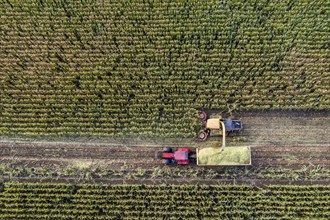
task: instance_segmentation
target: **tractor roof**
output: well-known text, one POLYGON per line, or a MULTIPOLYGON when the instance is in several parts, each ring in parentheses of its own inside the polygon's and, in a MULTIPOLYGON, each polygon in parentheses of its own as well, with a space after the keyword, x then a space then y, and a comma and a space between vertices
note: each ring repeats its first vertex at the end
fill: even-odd
POLYGON ((176 151, 174 154, 174 159, 178 161, 179 160, 187 160, 189 159, 188 154, 188 152, 180 151, 176 151))
POLYGON ((214 118, 216 119, 208 119, 207 121, 206 128, 215 129, 220 129, 220 119, 218 118, 214 118))

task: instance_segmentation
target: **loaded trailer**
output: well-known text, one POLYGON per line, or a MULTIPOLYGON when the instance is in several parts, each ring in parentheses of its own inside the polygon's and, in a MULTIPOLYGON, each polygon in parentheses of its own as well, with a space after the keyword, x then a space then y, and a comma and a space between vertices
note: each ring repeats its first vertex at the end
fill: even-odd
POLYGON ((202 148, 185 148, 187 147, 177 148, 165 147, 162 152, 156 152, 156 158, 164 160, 164 164, 169 165, 186 165, 191 164, 199 166, 246 166, 251 165, 251 151, 249 146, 245 146, 241 147, 227 147, 226 149, 210 147, 202 148))
POLYGON ((199 149, 198 147, 196 150, 196 164, 199 166, 247 166, 252 164, 251 157, 251 150, 249 146, 243 146, 241 147, 228 147, 224 150, 223 150, 219 148, 210 147, 204 148, 199 149))

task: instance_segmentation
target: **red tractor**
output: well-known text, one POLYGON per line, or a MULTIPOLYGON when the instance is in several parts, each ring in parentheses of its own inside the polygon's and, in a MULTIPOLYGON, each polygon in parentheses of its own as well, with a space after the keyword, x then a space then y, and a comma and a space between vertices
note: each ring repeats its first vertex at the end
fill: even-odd
POLYGON ((164 163, 167 165, 176 164, 180 164, 184 165, 189 164, 194 161, 196 160, 196 154, 193 152, 188 148, 180 148, 174 151, 173 149, 169 147, 165 147, 163 151, 161 152, 156 152, 156 158, 160 159, 164 159, 164 163))

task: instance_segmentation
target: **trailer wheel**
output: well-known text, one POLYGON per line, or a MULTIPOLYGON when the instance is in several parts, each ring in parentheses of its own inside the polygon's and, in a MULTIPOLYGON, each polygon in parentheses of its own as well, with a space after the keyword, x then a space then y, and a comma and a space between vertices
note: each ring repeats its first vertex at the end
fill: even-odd
POLYGON ((165 165, 171 165, 172 163, 172 159, 165 159, 164 162, 165 165))
POLYGON ((207 116, 206 112, 202 111, 198 111, 199 117, 202 122, 206 121, 207 117, 207 116))
POLYGON ((205 141, 208 137, 208 132, 203 130, 200 130, 198 133, 198 139, 202 141, 205 141))

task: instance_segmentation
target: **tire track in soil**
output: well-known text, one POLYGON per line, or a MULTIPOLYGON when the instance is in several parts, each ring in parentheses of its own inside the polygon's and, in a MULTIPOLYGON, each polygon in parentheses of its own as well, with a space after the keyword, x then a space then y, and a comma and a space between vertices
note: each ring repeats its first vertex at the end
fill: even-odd
MULTIPOLYGON (((68 164, 73 161, 93 161, 94 163, 101 162, 115 166, 121 166, 125 164, 129 164, 133 166, 146 167, 158 166, 162 165, 162 161, 155 158, 155 152, 163 149, 157 146, 153 147, 137 146, 128 147, 118 146, 95 146, 91 147, 88 143, 77 147, 73 144, 57 144, 51 143, 47 144, 15 143, 7 144, 3 142, 0 145, 0 159, 3 163, 13 161, 17 163, 27 163, 31 165, 60 164, 68 164)), ((266 146, 252 147, 252 166, 282 166, 295 167, 305 165, 323 165, 330 166, 329 146, 276 146, 266 146)))
POLYGON ((244 136, 248 138, 248 144, 252 146, 269 145, 305 145, 309 144, 317 145, 317 144, 330 146, 330 111, 320 112, 311 112, 289 111, 275 111, 271 112, 248 112, 237 114, 237 118, 241 118, 243 122, 244 130, 243 132, 244 136))
POLYGON ((12 143, 10 145, 3 142, 0 145, 0 153, 1 157, 29 158, 50 158, 73 159, 95 159, 99 160, 106 159, 130 159, 147 158, 151 158, 155 157, 155 152, 158 150, 162 150, 162 148, 156 147, 153 148, 141 146, 133 146, 127 147, 118 146, 120 147, 106 146, 90 146, 88 143, 83 146, 77 147, 73 144, 69 145, 56 144, 50 143, 45 144, 17 143, 12 143))
MULTIPOLYGON (((255 166, 277 166, 296 167, 304 165, 321 165, 330 166, 329 154, 330 150, 330 112, 283 112, 248 112, 239 114, 237 118, 241 118, 244 124, 244 130, 243 134, 248 140, 243 144, 252 146, 252 164, 255 166)), ((48 142, 40 143, 26 142, 0 141, 0 161, 8 161, 13 160, 19 163, 20 160, 36 164, 39 161, 45 164, 58 163, 68 163, 73 160, 92 161, 101 161, 118 167, 124 164, 130 164, 141 167, 150 167, 162 165, 162 161, 155 159, 155 152, 163 149, 160 145, 134 145, 130 146, 121 144, 116 145, 112 144, 73 142, 48 142)))
MULTIPOLYGON (((31 167, 56 167, 65 167, 75 161, 92 163, 95 165, 99 164, 108 165, 113 170, 121 170, 124 165, 125 169, 142 168, 146 169, 156 167, 165 166, 162 161, 154 158, 156 150, 162 150, 162 148, 157 146, 153 148, 141 146, 128 147, 118 146, 119 147, 112 146, 108 147, 104 146, 90 148, 88 143, 77 147, 73 144, 60 145, 51 143, 49 145, 41 144, 36 144, 12 143, 8 146, 2 142, 0 146, 1 152, 0 161, 2 164, 15 162, 15 164, 31 167), (55 154, 58 150, 64 155, 59 155, 55 154), (78 153, 80 151, 85 153, 78 153)), ((300 168, 305 165, 320 165, 330 168, 330 161, 327 153, 330 146, 318 146, 261 146, 252 148, 252 169, 264 167, 300 168)), ((145 181, 149 183, 176 183, 181 184, 186 181, 192 183, 196 182, 204 184, 213 183, 225 183, 246 184, 262 185, 282 183, 280 179, 276 179, 268 180, 249 178, 242 180, 238 179, 234 180, 218 179, 211 179, 197 178, 197 180, 191 180, 183 178, 179 178, 175 180, 133 180, 134 183, 141 183, 145 181)), ((64 178, 51 181, 65 182, 77 182, 77 179, 69 180, 69 178, 64 178)), ((325 184, 321 181, 304 180, 301 184, 308 184, 312 183, 325 184)), ((193 165, 180 168, 184 169, 204 169, 193 165)), ((107 180, 101 180, 99 182, 113 183, 117 181, 109 179, 107 180)), ((15 178, 19 181, 29 181, 24 177, 22 178, 15 178)), ((34 180, 38 182, 45 178, 37 178, 38 179, 34 180)), ((120 180, 125 184, 128 180, 120 180)), ((100 180, 92 180, 95 182, 100 180)), ((219 169, 216 166, 215 170, 219 169)))
POLYGON ((270 167, 289 167, 293 168, 297 167, 313 165, 330 166, 330 155, 328 154, 329 150, 329 146, 325 145, 326 146, 321 146, 270 146, 256 147, 252 148, 252 162, 254 166, 265 167, 265 166, 270 167))
POLYGON ((76 144, 40 143, 10 143, 0 142, 0 163, 13 163, 37 167, 54 166, 56 165, 63 166, 74 163, 78 161, 91 163, 95 164, 100 163, 110 165, 114 168, 119 168, 122 166, 127 165, 144 168, 149 168, 153 166, 159 166, 163 164, 162 160, 155 159, 155 152, 164 149, 161 147, 151 147, 153 148, 142 146, 115 146, 83 144, 79 144, 78 148, 76 144))

